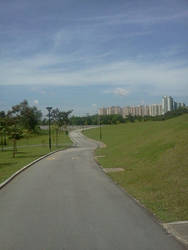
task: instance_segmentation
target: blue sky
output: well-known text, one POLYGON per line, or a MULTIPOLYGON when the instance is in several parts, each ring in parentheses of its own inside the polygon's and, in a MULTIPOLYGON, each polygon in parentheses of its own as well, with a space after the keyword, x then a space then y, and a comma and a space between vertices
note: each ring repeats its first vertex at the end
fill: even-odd
POLYGON ((188 105, 188 0, 161 0, 157 1, 149 0, 97 0, 93 1, 79 0, 0 0, 0 110, 6 110, 26 98, 31 105, 35 105, 44 111, 46 106, 58 107, 64 110, 73 109, 75 114, 95 113, 98 107, 116 105, 124 106, 129 105, 160 103, 162 95, 171 95, 178 101, 183 101, 188 105))

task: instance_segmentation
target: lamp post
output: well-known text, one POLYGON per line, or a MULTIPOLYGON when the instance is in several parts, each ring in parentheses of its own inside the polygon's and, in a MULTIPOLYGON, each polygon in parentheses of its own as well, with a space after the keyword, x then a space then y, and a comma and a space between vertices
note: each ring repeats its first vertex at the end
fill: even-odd
POLYGON ((50 120, 51 116, 51 113, 52 107, 46 107, 47 111, 48 109, 49 123, 49 149, 51 152, 51 118, 50 120))
MULTIPOLYGON (((102 139, 102 135, 101 122, 100 112, 101 111, 97 110, 98 117, 99 131, 99 137, 101 141, 102 139)), ((96 106, 97 108, 97 105, 96 106)))
POLYGON ((99 123, 100 135, 100 140, 102 140, 102 134, 101 123, 101 119, 99 114, 99 123))

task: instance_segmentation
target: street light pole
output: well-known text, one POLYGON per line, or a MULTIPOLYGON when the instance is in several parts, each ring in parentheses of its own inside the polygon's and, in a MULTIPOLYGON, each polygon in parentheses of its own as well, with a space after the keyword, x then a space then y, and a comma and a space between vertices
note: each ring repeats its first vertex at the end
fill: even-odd
POLYGON ((99 116, 99 122, 100 134, 100 140, 102 140, 102 134, 101 123, 100 114, 99 116))
POLYGON ((47 111, 48 109, 49 123, 49 149, 51 152, 51 118, 50 120, 51 116, 51 113, 52 107, 46 107, 47 111))
MULTIPOLYGON (((101 121, 100 110, 97 110, 97 114, 96 115, 98 116, 99 130, 99 137, 101 141, 102 139, 102 134, 101 121)), ((97 105, 96 106, 97 108, 97 105)))

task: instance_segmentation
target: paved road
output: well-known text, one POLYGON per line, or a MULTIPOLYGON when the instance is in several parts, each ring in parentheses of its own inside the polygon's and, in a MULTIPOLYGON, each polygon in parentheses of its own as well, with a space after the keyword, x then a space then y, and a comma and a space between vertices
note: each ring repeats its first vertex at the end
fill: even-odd
POLYGON ((121 190, 102 172, 93 159, 93 151, 97 145, 91 141, 86 140, 82 135, 76 132, 72 132, 71 136, 75 142, 79 147, 72 148, 65 151, 56 153, 37 163, 18 176, 10 183, 0 191, 0 250, 106 250, 174 250, 185 249, 182 245, 164 231, 143 208, 141 208, 121 190))

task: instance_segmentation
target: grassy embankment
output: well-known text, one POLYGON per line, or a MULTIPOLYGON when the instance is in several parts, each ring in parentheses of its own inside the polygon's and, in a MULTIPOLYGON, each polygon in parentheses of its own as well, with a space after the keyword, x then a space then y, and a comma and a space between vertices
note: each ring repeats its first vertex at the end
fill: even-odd
MULTIPOLYGON (((17 144, 18 145, 17 150, 16 156, 14 159, 12 156, 12 150, 10 147, 12 146, 12 142, 13 141, 9 140, 8 145, 4 148, 4 152, 0 151, 0 183, 7 179, 9 177, 24 166, 28 164, 34 160, 48 153, 49 153, 48 138, 48 131, 43 131, 41 135, 33 135, 27 138, 24 138, 18 141, 17 144)), ((69 145, 71 145, 71 142, 69 138, 65 133, 61 132, 60 136, 59 137, 58 144, 57 148, 54 144, 55 142, 55 138, 53 130, 52 133, 52 151, 56 150, 57 149, 65 148, 69 145)))
MULTIPOLYGON (((103 158, 98 158, 100 164, 105 168, 124 168, 125 172, 118 172, 109 174, 114 181, 118 183, 156 215, 161 221, 166 222, 182 220, 188 220, 188 114, 165 121, 159 122, 140 122, 106 126, 102 128, 103 141, 108 147, 96 150, 96 155, 103 155, 103 158)), ((99 141, 99 129, 94 129, 84 132, 88 136, 99 141)))

